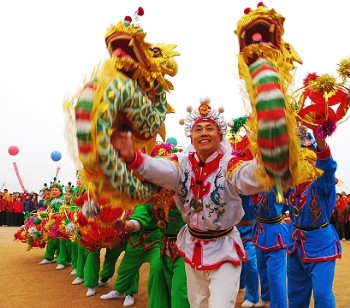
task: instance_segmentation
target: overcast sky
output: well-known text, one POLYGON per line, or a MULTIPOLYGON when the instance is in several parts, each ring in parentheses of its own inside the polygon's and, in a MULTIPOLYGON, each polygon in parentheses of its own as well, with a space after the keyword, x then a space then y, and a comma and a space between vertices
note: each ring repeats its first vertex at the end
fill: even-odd
MULTIPOLYGON (((255 8, 259 1, 236 0, 194 1, 147 0, 143 1, 39 0, 1 1, 0 10, 1 47, 0 52, 0 100, 1 104, 0 133, 0 187, 7 188, 11 191, 22 191, 13 166, 15 161, 25 189, 38 191, 56 175, 56 169, 60 168, 58 178, 64 185, 69 181, 75 182, 75 171, 78 166, 74 164, 68 152, 68 146, 65 135, 65 116, 62 105, 66 97, 72 95, 82 84, 85 77, 89 76, 95 65, 108 57, 104 42, 104 36, 106 29, 128 15, 132 16, 139 6, 144 7, 145 13, 139 21, 147 35, 147 41, 153 43, 175 43, 182 56, 176 57, 180 68, 176 77, 170 79, 174 85, 174 91, 168 94, 168 100, 177 112, 166 119, 167 137, 176 137, 180 145, 187 145, 188 141, 177 121, 187 114, 186 109, 188 105, 198 106, 200 97, 210 96, 213 106, 224 106, 226 120, 245 114, 238 76, 237 60, 238 44, 234 31, 238 20, 246 7, 255 8), (19 155, 13 156, 8 155, 8 148, 13 145, 19 146, 19 155), (52 151, 61 151, 62 159, 56 163, 50 156, 52 151)), ((348 26, 349 2, 340 0, 322 3, 314 0, 304 1, 273 0, 264 2, 269 8, 273 8, 286 18, 284 39, 293 45, 305 63, 295 71, 295 89, 299 88, 307 72, 328 73, 336 76, 337 63, 342 59, 350 56, 348 26)), ((350 190, 350 167, 347 150, 349 139, 350 123, 346 120, 328 140, 335 158, 338 162, 337 177, 344 183, 341 189, 350 190)))

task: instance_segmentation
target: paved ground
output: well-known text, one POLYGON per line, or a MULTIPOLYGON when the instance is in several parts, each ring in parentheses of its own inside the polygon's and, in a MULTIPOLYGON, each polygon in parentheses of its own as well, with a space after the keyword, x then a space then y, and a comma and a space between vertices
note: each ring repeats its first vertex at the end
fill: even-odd
MULTIPOLYGON (((56 264, 42 265, 38 265, 44 255, 44 250, 36 248, 26 252, 26 244, 21 243, 13 240, 13 234, 19 229, 15 227, 0 227, 0 271, 1 275, 0 298, 0 308, 7 308, 39 307, 52 308, 60 308, 65 307, 69 308, 92 307, 96 308, 103 307, 123 307, 123 300, 100 300, 100 295, 107 293, 113 289, 115 278, 111 281, 110 285, 97 289, 97 295, 90 297, 85 297, 86 289, 83 285, 71 285, 74 277, 69 275, 71 267, 61 270, 55 270, 56 264)), ((334 290, 337 301, 337 308, 346 308, 350 307, 350 241, 342 241, 343 247, 343 258, 337 261, 335 281, 334 282, 334 290)), ((144 265, 141 269, 141 276, 139 289, 139 293, 135 295, 136 301, 134 308, 147 308, 147 297, 146 282, 148 271, 148 265, 144 265)), ((243 300, 243 292, 240 291, 236 307, 239 307, 243 300)))

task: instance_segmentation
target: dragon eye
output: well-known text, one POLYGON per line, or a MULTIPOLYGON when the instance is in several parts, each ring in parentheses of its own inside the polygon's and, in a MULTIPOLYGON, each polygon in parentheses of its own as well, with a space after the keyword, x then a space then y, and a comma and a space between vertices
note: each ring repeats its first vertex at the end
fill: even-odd
POLYGON ((150 48, 150 50, 154 53, 153 57, 156 58, 160 57, 162 56, 161 49, 157 47, 153 47, 155 48, 150 48))

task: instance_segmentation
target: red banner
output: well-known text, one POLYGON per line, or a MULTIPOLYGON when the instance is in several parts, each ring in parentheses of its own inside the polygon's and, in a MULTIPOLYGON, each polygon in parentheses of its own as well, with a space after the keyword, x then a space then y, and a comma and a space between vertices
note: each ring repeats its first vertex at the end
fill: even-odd
POLYGON ((57 167, 56 170, 56 177, 57 179, 60 169, 60 167, 57 167))
POLYGON ((24 186, 23 182, 19 173, 18 168, 16 162, 13 162, 13 165, 15 172, 16 175, 20 185, 23 191, 25 191, 26 190, 24 186))

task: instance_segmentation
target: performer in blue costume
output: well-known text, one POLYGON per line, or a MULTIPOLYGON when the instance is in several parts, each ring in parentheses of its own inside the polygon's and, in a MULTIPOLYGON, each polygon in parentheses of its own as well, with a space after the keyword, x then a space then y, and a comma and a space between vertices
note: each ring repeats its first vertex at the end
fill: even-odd
POLYGON ((276 193, 275 189, 269 192, 262 192, 250 197, 250 204, 255 213, 256 223, 254 230, 254 243, 256 250, 257 260, 261 286, 261 297, 264 302, 270 302, 270 307, 287 307, 286 263, 287 252, 286 247, 286 243, 288 235, 288 228, 282 216, 284 204, 277 202, 276 193))
POLYGON ((263 307, 265 303, 260 299, 259 292, 259 277, 257 265, 256 249, 253 243, 254 233, 255 217, 253 208, 250 206, 249 202, 250 196, 240 195, 242 201, 242 205, 245 213, 240 223, 236 226, 241 236, 242 240, 247 256, 247 262, 242 264, 242 268, 240 284, 240 288, 244 288, 245 290, 244 302, 240 306, 244 308, 255 307, 263 307))
POLYGON ((288 227, 290 233, 288 247, 287 275, 288 279, 288 299, 290 308, 298 308, 309 307, 312 293, 314 298, 315 308, 332 308, 336 307, 334 294, 332 289, 335 267, 337 258, 341 258, 342 248, 336 230, 329 221, 335 206, 336 198, 336 181, 335 174, 337 167, 337 163, 333 160, 330 149, 325 140, 315 134, 317 146, 315 150, 316 157, 315 166, 324 172, 322 175, 319 173, 310 174, 310 180, 290 190, 288 198, 291 222, 288 227))

